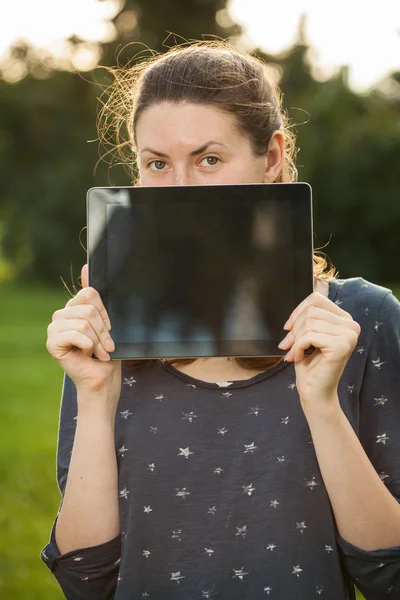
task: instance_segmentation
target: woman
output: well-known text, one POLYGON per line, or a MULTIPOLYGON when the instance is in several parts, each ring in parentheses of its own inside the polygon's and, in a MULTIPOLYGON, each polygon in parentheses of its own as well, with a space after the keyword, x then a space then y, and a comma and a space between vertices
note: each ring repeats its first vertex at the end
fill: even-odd
MULTIPOLYGON (((354 582, 368 600, 400 596, 400 476, 399 445, 400 403, 400 304, 389 290, 360 278, 337 279, 321 258, 314 256, 315 291, 288 316, 285 358, 214 358, 160 361, 110 361, 110 321, 97 291, 88 287, 87 264, 82 269, 82 290, 54 315, 48 329, 47 349, 65 370, 56 467, 62 502, 41 558, 54 574, 68 599, 193 599, 197 598, 298 600, 320 596, 334 600, 355 599, 354 582), (316 347, 312 355, 303 356, 310 344, 316 347)), ((118 77, 115 91, 100 117, 115 117, 118 138, 125 122, 129 136, 119 146, 135 153, 140 185, 177 185, 295 181, 294 138, 287 128, 279 90, 269 80, 262 62, 236 51, 224 43, 196 43, 145 62, 118 77)))

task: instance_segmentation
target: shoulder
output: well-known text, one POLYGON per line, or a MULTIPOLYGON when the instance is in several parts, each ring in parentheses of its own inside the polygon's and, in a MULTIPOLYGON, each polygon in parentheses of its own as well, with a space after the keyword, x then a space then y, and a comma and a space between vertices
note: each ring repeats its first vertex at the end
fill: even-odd
POLYGON ((382 305, 390 305, 394 307, 400 307, 400 303, 394 295, 391 289, 377 284, 360 277, 354 277, 345 279, 336 279, 330 282, 330 295, 335 303, 345 310, 351 313, 354 319, 354 314, 367 317, 373 317, 378 315, 382 305))
POLYGON ((330 298, 343 310, 349 313, 352 317, 361 327, 360 344, 366 347, 372 342, 378 342, 376 335, 378 332, 378 338, 391 337, 393 342, 400 334, 400 302, 394 295, 391 289, 377 284, 359 277, 344 279, 337 279, 330 283, 330 298))
POLYGON ((335 293, 333 299, 340 307, 351 315, 354 320, 360 325, 361 329, 358 348, 368 348, 372 353, 376 348, 382 349, 383 347, 400 348, 400 303, 391 289, 366 280, 362 277, 351 277, 353 278, 335 280, 333 284, 335 293))

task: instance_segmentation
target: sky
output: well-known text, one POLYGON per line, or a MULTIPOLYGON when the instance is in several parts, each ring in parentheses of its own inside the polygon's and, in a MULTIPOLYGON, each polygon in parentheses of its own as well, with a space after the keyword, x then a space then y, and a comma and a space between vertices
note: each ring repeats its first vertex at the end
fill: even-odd
MULTIPOLYGON (((354 90, 362 93, 392 70, 400 68, 400 0, 381 0, 377 2, 361 0, 336 0, 332 2, 321 0, 230 0, 230 12, 235 22, 242 24, 247 30, 246 42, 259 46, 272 54, 282 52, 294 42, 301 13, 307 13, 306 38, 312 47, 311 57, 314 65, 314 76, 322 80, 330 77, 342 65, 349 64, 349 84, 354 90)), ((55 55, 61 55, 68 50, 63 40, 74 33, 88 42, 87 53, 83 51, 77 68, 92 68, 91 57, 96 61, 96 55, 91 50, 90 44, 106 39, 112 39, 114 31, 109 21, 118 11, 119 0, 25 0, 17 2, 3 2, 0 14, 0 60, 6 56, 7 49, 13 40, 24 38, 39 48, 50 48, 55 55), (46 19, 41 18, 45 11, 46 19)))
POLYGON ((400 70, 400 0, 337 0, 331 1, 321 0, 232 0, 230 10, 234 20, 247 28, 249 39, 273 54, 281 51, 293 44, 301 14, 307 13, 306 30, 307 39, 313 48, 313 60, 316 69, 314 75, 319 74, 321 79, 327 78, 345 64, 349 65, 349 85, 356 91, 364 91, 392 70, 400 70))

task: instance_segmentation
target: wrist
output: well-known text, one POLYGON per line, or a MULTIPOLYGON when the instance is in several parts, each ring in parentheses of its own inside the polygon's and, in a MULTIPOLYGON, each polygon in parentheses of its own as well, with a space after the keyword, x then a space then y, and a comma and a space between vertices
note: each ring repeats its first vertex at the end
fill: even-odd
POLYGON ((114 425, 118 403, 118 399, 106 394, 92 391, 87 391, 79 392, 78 390, 77 397, 78 418, 89 418, 92 422, 93 420, 110 422, 114 425))
POLYGON ((343 412, 339 401, 338 394, 336 393, 328 397, 321 397, 305 401, 300 398, 302 408, 307 420, 314 419, 319 419, 330 420, 334 419, 343 412))

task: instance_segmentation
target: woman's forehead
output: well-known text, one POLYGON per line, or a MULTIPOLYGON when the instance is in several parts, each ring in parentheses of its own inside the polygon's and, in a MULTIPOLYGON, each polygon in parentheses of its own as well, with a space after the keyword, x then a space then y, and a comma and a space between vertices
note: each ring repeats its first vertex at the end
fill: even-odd
POLYGON ((136 126, 136 135, 138 146, 142 148, 156 144, 176 142, 188 147, 191 151, 211 141, 227 144, 227 142, 233 143, 237 137, 241 137, 237 128, 234 115, 208 105, 160 103, 145 109, 138 120, 136 126))

